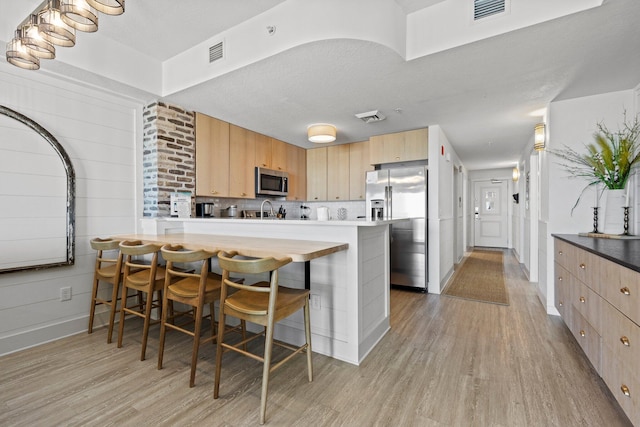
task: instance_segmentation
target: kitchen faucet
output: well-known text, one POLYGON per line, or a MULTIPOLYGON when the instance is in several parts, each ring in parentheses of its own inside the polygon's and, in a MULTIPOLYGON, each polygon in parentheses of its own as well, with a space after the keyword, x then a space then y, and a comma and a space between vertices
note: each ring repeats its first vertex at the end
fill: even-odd
POLYGON ((265 199, 261 204, 261 211, 260 209, 261 215, 261 219, 265 218, 264 217, 264 204, 267 203, 269 204, 270 208, 270 213, 267 215, 270 217, 274 217, 275 215, 274 211, 273 210, 273 206, 270 200, 269 199, 265 199))

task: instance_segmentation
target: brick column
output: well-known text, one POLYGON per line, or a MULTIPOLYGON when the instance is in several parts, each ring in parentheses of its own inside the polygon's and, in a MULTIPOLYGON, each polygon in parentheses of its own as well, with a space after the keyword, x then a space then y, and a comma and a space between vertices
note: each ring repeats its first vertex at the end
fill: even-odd
POLYGON ((189 191, 195 199, 195 114, 179 107, 159 102, 154 102, 143 109, 143 192, 144 202, 143 217, 164 217, 169 216, 170 193, 177 191, 189 191))

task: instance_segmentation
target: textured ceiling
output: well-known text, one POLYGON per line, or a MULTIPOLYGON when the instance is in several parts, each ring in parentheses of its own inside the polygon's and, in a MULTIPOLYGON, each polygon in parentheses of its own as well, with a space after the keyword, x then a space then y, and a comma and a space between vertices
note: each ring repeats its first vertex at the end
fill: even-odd
MULTIPOLYGON (((640 0, 607 0, 602 6, 407 61, 395 51, 378 43, 343 38, 315 41, 294 47, 168 96, 165 100, 304 147, 313 146, 306 140, 305 129, 310 122, 332 122, 338 127, 338 143, 364 140, 373 135, 439 124, 469 170, 514 165, 527 144, 532 143, 533 126, 541 119, 530 114, 549 105, 550 101, 634 88, 640 81, 640 0), (384 122, 367 124, 355 118, 353 114, 376 109, 388 117, 384 122)), ((132 48, 159 61, 164 61, 189 48, 281 4, 284 0, 193 0, 182 2, 163 0, 130 0, 125 15, 117 17, 101 16, 100 34, 132 48)), ((9 38, 13 27, 40 2, 0 0, 0 37, 9 38)), ((118 83, 75 68, 66 68, 57 60, 42 66, 49 71, 119 91, 118 83)), ((405 14, 452 0, 395 0, 405 14)), ((91 35, 80 34, 82 43, 91 43, 91 35)), ((130 96, 143 97, 128 88, 130 96)))

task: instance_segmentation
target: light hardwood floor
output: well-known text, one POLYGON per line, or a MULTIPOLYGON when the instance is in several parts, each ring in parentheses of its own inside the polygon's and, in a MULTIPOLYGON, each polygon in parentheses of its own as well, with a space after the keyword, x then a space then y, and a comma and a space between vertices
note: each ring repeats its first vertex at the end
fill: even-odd
MULTIPOLYGON (((303 355, 272 375, 267 411, 267 425, 282 426, 626 426, 630 424, 600 378, 596 374, 560 318, 546 315, 531 285, 525 279, 513 256, 505 251, 505 274, 511 305, 505 306, 392 290, 392 328, 359 367, 314 353, 314 382, 307 382, 303 355)), ((0 426, 134 426, 181 425, 236 426, 257 425, 260 394, 261 364, 232 354, 224 355, 220 400, 212 399, 215 349, 207 344, 201 349, 195 388, 188 388, 191 341, 186 335, 168 334, 163 370, 157 371, 158 325, 151 329, 146 361, 139 362, 140 326, 127 322, 123 349, 106 343, 106 329, 99 329, 91 335, 81 334, 0 358, 0 426)))

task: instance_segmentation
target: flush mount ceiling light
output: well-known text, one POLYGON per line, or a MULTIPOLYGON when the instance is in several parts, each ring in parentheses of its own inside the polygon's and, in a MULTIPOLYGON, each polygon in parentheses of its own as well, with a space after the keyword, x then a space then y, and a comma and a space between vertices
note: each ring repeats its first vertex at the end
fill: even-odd
POLYGON ((534 149, 537 151, 542 151, 545 149, 546 141, 546 131, 544 123, 540 123, 535 126, 534 131, 534 149))
POLYGON ((98 28, 98 11, 110 15, 119 15, 124 13, 125 0, 44 0, 34 11, 17 26, 15 38, 6 45, 6 57, 8 62, 23 69, 36 70, 40 68, 40 59, 55 59, 55 46, 71 47, 75 45, 76 39, 76 30, 88 32, 95 32, 98 28))
POLYGON ((308 139, 310 142, 319 143, 328 143, 332 142, 336 140, 336 127, 333 125, 325 123, 319 123, 315 124, 309 125, 307 129, 308 139))

